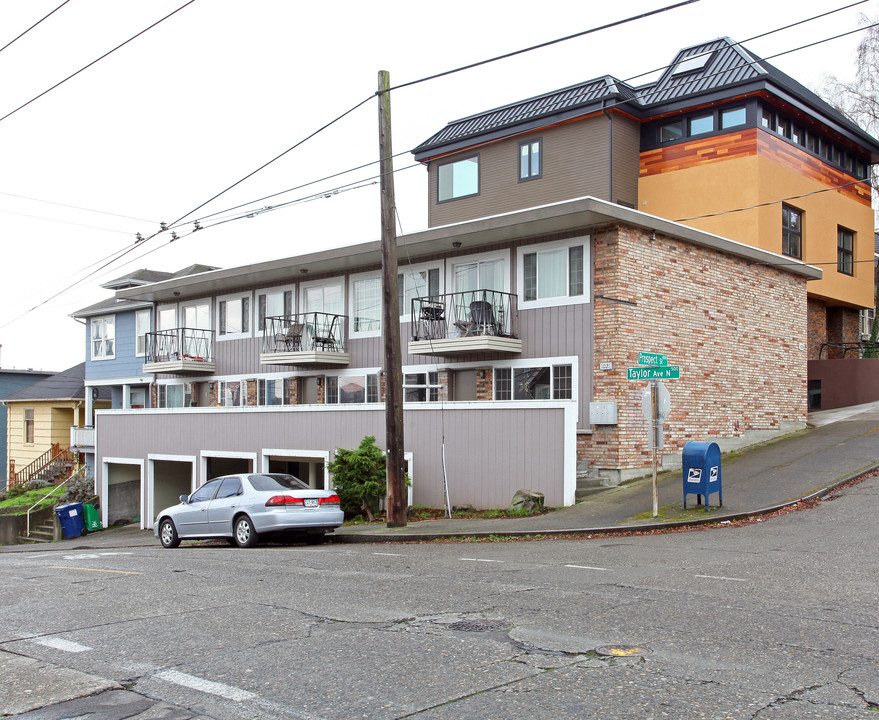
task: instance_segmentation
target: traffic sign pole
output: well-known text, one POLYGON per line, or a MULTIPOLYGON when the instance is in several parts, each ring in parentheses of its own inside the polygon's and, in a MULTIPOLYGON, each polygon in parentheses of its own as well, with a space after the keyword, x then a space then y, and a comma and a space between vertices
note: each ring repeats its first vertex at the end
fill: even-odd
POLYGON ((653 517, 658 517, 658 491, 657 468, 657 453, 659 442, 659 437, 658 428, 660 423, 657 400, 657 385, 656 380, 650 380, 652 426, 651 431, 654 437, 652 456, 652 483, 653 505, 653 517))

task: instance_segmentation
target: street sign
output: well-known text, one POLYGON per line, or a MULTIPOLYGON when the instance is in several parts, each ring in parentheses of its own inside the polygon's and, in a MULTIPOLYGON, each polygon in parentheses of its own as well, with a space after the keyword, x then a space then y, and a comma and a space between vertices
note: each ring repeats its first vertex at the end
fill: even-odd
POLYGON ((633 367, 627 368, 627 380, 633 380, 673 379, 680 379, 680 366, 666 366, 656 367, 633 367))
POLYGON ((638 360, 638 364, 644 366, 656 367, 661 366, 668 366, 668 358, 666 355, 646 352, 639 352, 638 360))

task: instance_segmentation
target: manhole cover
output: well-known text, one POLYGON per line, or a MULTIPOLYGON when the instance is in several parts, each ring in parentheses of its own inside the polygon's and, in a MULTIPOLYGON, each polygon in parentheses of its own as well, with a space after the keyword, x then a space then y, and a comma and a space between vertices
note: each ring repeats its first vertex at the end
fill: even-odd
POLYGON ((468 620, 451 623, 448 627, 452 630, 468 632, 493 632, 510 630, 512 626, 510 623, 504 620, 468 620))
POLYGON ((595 652, 601 656, 614 657, 627 657, 642 656, 651 652, 650 648, 626 645, 609 645, 596 648, 595 652))

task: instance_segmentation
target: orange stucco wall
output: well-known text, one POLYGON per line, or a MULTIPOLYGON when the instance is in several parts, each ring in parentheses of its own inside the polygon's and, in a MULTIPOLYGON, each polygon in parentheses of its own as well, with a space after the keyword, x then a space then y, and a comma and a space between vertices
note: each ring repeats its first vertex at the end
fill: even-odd
POLYGON ((654 151, 642 154, 638 209, 779 254, 781 247, 781 199, 799 197, 785 201, 804 212, 803 261, 820 267, 824 272, 824 279, 809 281, 809 295, 856 307, 873 307, 873 213, 862 187, 830 189, 853 179, 792 145, 762 130, 752 130, 730 155, 700 155, 699 142, 693 142, 691 148, 680 147, 664 160, 654 151), (837 272, 837 226, 845 227, 855 232, 854 276, 837 272), (731 209, 748 208, 765 203, 769 205, 739 212, 723 212, 731 209), (713 213, 725 213, 712 217, 698 217, 713 213))

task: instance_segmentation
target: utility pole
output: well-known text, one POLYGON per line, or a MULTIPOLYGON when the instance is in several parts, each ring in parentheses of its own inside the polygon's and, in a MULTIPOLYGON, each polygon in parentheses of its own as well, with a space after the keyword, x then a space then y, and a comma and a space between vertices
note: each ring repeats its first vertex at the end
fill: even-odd
POLYGON ((403 399, 397 275, 395 203, 391 133, 389 72, 378 71, 378 84, 381 211, 382 285, 382 333, 384 348, 387 493, 387 527, 404 527, 407 523, 407 503, 405 482, 404 451, 403 399))

